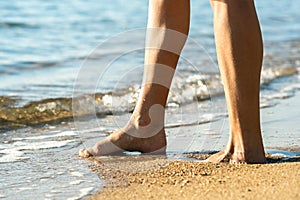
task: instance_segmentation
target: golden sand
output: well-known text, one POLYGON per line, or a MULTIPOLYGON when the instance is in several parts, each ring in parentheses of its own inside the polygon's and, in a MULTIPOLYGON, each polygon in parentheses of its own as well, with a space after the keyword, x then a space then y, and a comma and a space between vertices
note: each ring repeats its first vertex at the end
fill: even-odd
MULTIPOLYGON (((300 199, 300 163, 297 159, 292 162, 287 162, 268 164, 259 164, 255 165, 222 163, 218 164, 186 161, 170 161, 164 166, 151 170, 138 172, 134 171, 123 171, 118 169, 108 168, 103 163, 97 162, 91 166, 92 170, 96 172, 106 180, 106 185, 95 194, 91 199, 182 199, 290 199, 300 199)), ((143 161, 143 166, 152 165, 152 167, 154 162, 158 164, 162 161, 158 159, 153 161, 143 161)))

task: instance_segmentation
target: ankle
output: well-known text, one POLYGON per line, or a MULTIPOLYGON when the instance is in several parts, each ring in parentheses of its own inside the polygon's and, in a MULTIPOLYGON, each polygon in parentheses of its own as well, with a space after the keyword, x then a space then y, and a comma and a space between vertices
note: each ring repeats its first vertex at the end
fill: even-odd
POLYGON ((155 104, 149 110, 141 112, 135 111, 132 115, 129 122, 132 125, 137 129, 141 128, 152 127, 154 126, 159 127, 163 127, 164 125, 164 110, 162 106, 157 104, 155 104))
POLYGON ((265 163, 266 160, 265 155, 264 149, 262 144, 257 142, 246 145, 245 143, 239 142, 231 142, 230 146, 226 148, 225 152, 229 153, 231 156, 231 160, 240 162, 253 163, 265 163))
POLYGON ((150 124, 151 122, 151 120, 149 116, 148 115, 134 114, 133 114, 130 119, 129 122, 129 124, 133 126, 137 129, 140 127, 144 127, 150 124))

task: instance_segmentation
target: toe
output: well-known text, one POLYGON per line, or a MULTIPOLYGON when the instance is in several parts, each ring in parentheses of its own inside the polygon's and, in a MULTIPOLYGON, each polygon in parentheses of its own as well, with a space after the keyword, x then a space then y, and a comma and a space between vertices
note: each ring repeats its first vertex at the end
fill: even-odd
POLYGON ((86 158, 92 155, 88 152, 88 151, 84 149, 80 149, 79 152, 79 157, 86 158))
POLYGON ((81 157, 84 157, 84 149, 80 149, 78 154, 80 158, 81 157))
POLYGON ((219 152, 212 155, 208 158, 206 160, 207 162, 216 163, 225 162, 229 162, 230 158, 230 153, 226 153, 228 152, 223 150, 219 152))
POLYGON ((243 161, 236 160, 232 159, 230 159, 229 163, 232 164, 247 164, 247 162, 243 161))

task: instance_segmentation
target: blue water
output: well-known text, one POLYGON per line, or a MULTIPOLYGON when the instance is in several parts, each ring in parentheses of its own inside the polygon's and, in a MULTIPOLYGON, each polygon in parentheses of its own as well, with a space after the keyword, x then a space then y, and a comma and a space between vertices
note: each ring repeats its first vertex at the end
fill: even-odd
MULTIPOLYGON (((37 0, 21 1, 0 1, 0 47, 0 77, 2 81, 0 88, 0 96, 14 96, 22 98, 28 101, 53 97, 65 97, 71 95, 73 83, 83 59, 99 44, 117 34, 137 28, 145 28, 147 16, 147 2, 138 0, 127 1, 123 0, 115 0, 112 4, 110 0, 72 1, 43 1, 37 0)), ((256 1, 259 16, 266 45, 270 44, 266 52, 278 50, 276 43, 298 41, 300 29, 299 1, 295 0, 287 1, 256 1)), ((190 36, 204 46, 211 55, 215 57, 214 43, 212 23, 212 12, 208 0, 206 1, 192 1, 192 11, 190 36)), ((128 41, 125 45, 135 42, 134 38, 128 41)), ((136 59, 141 61, 142 54, 136 59)), ((284 59, 290 55, 285 55, 280 59, 284 59)))
MULTIPOLYGON (((77 122, 83 124, 81 130, 77 131, 72 121, 64 120, 65 115, 50 117, 62 111, 70 115, 70 100, 78 72, 85 58, 104 41, 110 40, 116 44, 100 50, 92 59, 98 64, 105 59, 116 56, 118 50, 136 43, 140 35, 134 35, 123 42, 115 41, 116 35, 138 28, 145 29, 147 19, 147 1, 139 0, 81 0, 71 1, 13 0, 11 1, 0 1, 0 155, 0 198, 15 199, 52 199, 80 199, 100 188, 102 181, 87 168, 88 162, 77 159, 76 155, 79 148, 88 139, 93 138, 92 143, 106 136, 98 133, 116 128, 116 121, 126 122, 129 114, 124 117, 114 116, 105 116, 99 120, 102 126, 94 130, 90 121, 77 122), (37 127, 26 126, 28 119, 35 119, 40 122, 37 127), (59 119, 58 123, 50 123, 38 120, 43 118, 47 120, 59 119), (17 123, 19 129, 14 129, 17 123)), ((298 74, 300 66, 300 0, 277 0, 267 1, 257 0, 256 3, 265 43, 264 65, 261 107, 272 107, 282 99, 292 97, 296 90, 300 89, 300 78, 298 74), (293 75, 285 78, 278 78, 285 75, 293 75)), ((206 101, 190 104, 184 104, 193 99, 191 91, 177 88, 175 83, 175 88, 170 96, 175 96, 167 112, 168 131, 173 133, 180 124, 197 124, 211 120, 222 119, 226 116, 224 97, 217 98, 213 103, 206 101), (180 103, 184 103, 183 109, 180 103)), ((203 72, 216 65, 213 30, 213 15, 208 0, 193 0, 190 36, 204 49, 187 51, 186 55, 198 64, 203 72)), ((121 87, 139 84, 143 71, 135 70, 124 79, 120 80, 121 76, 131 69, 130 66, 143 65, 143 51, 138 51, 119 59, 111 68, 109 79, 104 81, 97 92, 108 92, 114 88, 117 81, 121 87)), ((299 138, 295 132, 281 138, 275 137, 270 127, 263 136, 269 139, 268 147, 281 147, 286 150, 287 146, 279 146, 283 140, 285 145, 296 144, 299 138)), ((190 81, 198 80, 193 71, 189 71, 189 65, 181 60, 179 64, 180 77, 175 79, 190 81)), ((208 137, 213 141, 222 136, 220 132, 211 134, 209 129, 207 134, 192 136, 204 143, 208 137)), ((218 92, 222 87, 217 73, 204 76, 207 82, 212 82, 218 92)), ((185 134, 192 128, 184 125, 183 132, 176 132, 174 142, 180 136, 184 142, 188 138, 185 134)), ((114 108, 100 104, 97 108, 103 114, 114 108)), ((117 112, 127 106, 128 99, 120 98, 120 105, 117 112)), ((136 95, 136 91, 130 91, 125 97, 136 95)), ((170 146, 170 150, 179 151, 176 143, 173 150, 170 146)), ((200 96, 206 94, 200 92, 200 96)))

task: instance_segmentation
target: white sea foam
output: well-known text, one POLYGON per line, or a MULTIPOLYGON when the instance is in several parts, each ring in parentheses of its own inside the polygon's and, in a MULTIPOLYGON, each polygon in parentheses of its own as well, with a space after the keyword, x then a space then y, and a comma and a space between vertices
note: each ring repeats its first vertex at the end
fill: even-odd
POLYGON ((83 174, 79 172, 71 172, 71 175, 74 176, 79 177, 83 177, 83 174))
POLYGON ((277 92, 272 94, 264 95, 264 100, 266 101, 274 99, 284 99, 292 97, 296 91, 300 89, 300 84, 291 84, 281 89, 277 92))
POLYGON ((65 172, 58 172, 55 174, 60 175, 65 174, 65 172))
POLYGON ((18 188, 18 192, 21 192, 25 190, 32 190, 34 188, 28 187, 20 187, 22 188, 18 188))
POLYGON ((290 97, 293 96, 293 93, 289 92, 280 92, 278 93, 272 94, 267 96, 267 99, 271 100, 272 99, 285 99, 290 97))
POLYGON ((283 89, 283 92, 294 92, 295 90, 299 90, 300 88, 300 84, 292 84, 288 86, 283 89))
POLYGON ((14 138, 11 140, 15 141, 30 140, 39 140, 44 139, 55 138, 60 137, 73 136, 77 136, 77 134, 72 131, 64 131, 66 132, 57 133, 59 134, 50 135, 46 135, 36 136, 21 138, 14 138))
POLYGON ((76 143, 76 140, 65 140, 63 141, 51 141, 35 142, 31 142, 29 143, 25 142, 21 142, 19 141, 14 143, 15 149, 20 150, 37 150, 42 149, 59 148, 63 147, 76 143))
POLYGON ((53 196, 53 194, 45 194, 45 197, 50 198, 54 197, 53 196))
POLYGON ((77 196, 66 199, 68 200, 75 200, 80 199, 87 195, 91 193, 94 189, 93 187, 87 187, 89 188, 84 188, 80 190, 80 194, 77 196))
MULTIPOLYGON (((20 161, 29 159, 29 158, 23 151, 28 150, 26 151, 34 150, 51 149, 56 148, 60 148, 68 146, 73 146, 79 143, 75 140, 74 139, 58 141, 44 141, 36 142, 28 141, 28 142, 25 140, 36 140, 37 137, 26 137, 28 138, 24 138, 20 141, 21 140, 16 140, 16 142, 6 144, 2 144, 0 147, 0 163, 4 163, 20 161)), ((58 134, 52 135, 53 137, 68 136, 72 136, 77 135, 72 132, 64 132, 58 134)), ((38 136, 39 140, 40 139, 45 137, 40 137, 38 136)))
POLYGON ((0 154, 4 154, 4 155, 0 157, 0 163, 5 163, 14 162, 18 161, 25 160, 29 159, 29 157, 24 156, 24 152, 19 151, 15 149, 3 149, 5 150, 0 150, 0 154))
POLYGON ((85 181, 81 180, 74 180, 76 181, 72 181, 68 184, 73 185, 78 185, 82 183, 83 182, 85 181))
POLYGON ((276 105, 276 103, 270 102, 265 99, 262 99, 260 103, 260 108, 266 108, 271 107, 275 105, 276 105))
POLYGON ((284 158, 288 156, 282 153, 275 153, 270 155, 273 157, 277 157, 284 158))
POLYGON ((290 76, 288 75, 296 74, 297 72, 297 68, 291 67, 274 67, 270 68, 267 68, 262 70, 261 77, 261 82, 262 84, 266 84, 276 79, 277 78, 285 76, 290 76))
POLYGON ((84 133, 99 132, 107 131, 110 130, 105 127, 98 127, 96 128, 92 128, 84 130, 80 130, 80 133, 84 133))

